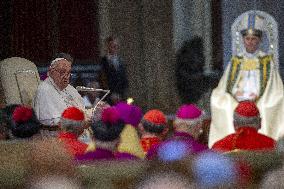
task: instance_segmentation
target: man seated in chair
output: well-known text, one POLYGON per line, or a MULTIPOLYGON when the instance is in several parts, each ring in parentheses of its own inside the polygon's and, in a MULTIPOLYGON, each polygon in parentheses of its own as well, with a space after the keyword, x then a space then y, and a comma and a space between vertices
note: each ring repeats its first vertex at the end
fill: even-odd
POLYGON ((36 93, 33 106, 37 117, 42 124, 51 126, 53 125, 57 125, 64 110, 69 107, 74 106, 84 111, 83 99, 74 87, 70 85, 71 66, 74 59, 68 54, 62 53, 58 53, 51 62, 48 71, 48 76, 39 86, 36 93))
POLYGON ((219 83, 218 87, 213 90, 211 97, 211 121, 209 137, 209 148, 217 141, 234 132, 233 117, 234 110, 241 101, 249 100, 255 102, 261 117, 261 128, 259 132, 276 140, 281 137, 284 133, 283 121, 284 101, 283 84, 278 69, 278 39, 277 24, 272 16, 264 12, 253 10, 244 13, 237 18, 232 27, 232 51, 233 57, 228 65, 224 74, 219 83))
POLYGON ((239 104, 235 110, 234 115, 234 121, 235 133, 231 134, 224 138, 218 141, 213 145, 212 149, 223 152, 237 150, 274 150, 276 143, 272 138, 268 137, 257 132, 261 127, 261 119, 257 108, 254 102, 248 101, 244 101, 239 103, 239 104))

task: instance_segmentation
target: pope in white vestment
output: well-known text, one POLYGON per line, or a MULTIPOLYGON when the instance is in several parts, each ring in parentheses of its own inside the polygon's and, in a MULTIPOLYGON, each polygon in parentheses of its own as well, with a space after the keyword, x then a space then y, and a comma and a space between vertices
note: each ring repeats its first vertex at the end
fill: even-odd
POLYGON ((284 105, 283 84, 275 60, 279 54, 273 53, 278 44, 274 45, 273 43, 277 37, 265 32, 271 31, 265 27, 275 26, 277 30, 277 25, 269 14, 259 11, 248 11, 237 18, 232 28, 232 34, 236 34, 234 43, 237 47, 233 51, 233 56, 222 77, 217 88, 213 90, 211 97, 211 112, 212 116, 209 137, 209 147, 211 147, 214 143, 230 134, 235 132, 233 124, 233 112, 239 102, 247 100, 255 102, 260 112, 261 120, 261 128, 259 132, 276 140, 283 136, 284 132, 284 105), (265 35, 270 44, 268 53, 261 51, 260 47, 263 39, 263 35, 265 35), (243 46, 238 45, 243 42, 243 46), (243 41, 240 40, 241 36, 243 41), (268 17, 271 19, 266 19, 268 17))
POLYGON ((41 83, 38 88, 37 91, 35 99, 35 103, 34 108, 37 116, 40 122, 45 125, 57 125, 60 119, 62 113, 67 107, 74 106, 80 108, 82 111, 84 108, 83 99, 80 95, 75 88, 70 85, 69 85, 63 90, 62 91, 58 89, 58 88, 51 77, 49 77, 41 83))
POLYGON ((72 61, 67 58, 55 58, 52 62, 48 74, 48 78, 41 82, 37 90, 36 95, 34 99, 33 106, 37 117, 42 124, 47 125, 57 125, 60 119, 62 113, 67 107, 74 106, 84 111, 84 106, 83 99, 74 87, 69 84, 70 75, 71 69, 71 65, 72 61))

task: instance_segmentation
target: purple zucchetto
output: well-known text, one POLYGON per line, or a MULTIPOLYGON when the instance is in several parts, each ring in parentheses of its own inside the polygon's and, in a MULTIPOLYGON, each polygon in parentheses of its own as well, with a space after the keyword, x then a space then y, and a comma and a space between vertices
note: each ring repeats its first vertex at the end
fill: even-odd
POLYGON ((187 105, 182 105, 178 110, 176 114, 176 118, 181 119, 194 119, 198 118, 202 115, 202 111, 199 108, 192 104, 185 104, 187 105))
POLYGON ((142 111, 139 107, 134 105, 130 105, 124 102, 119 102, 115 107, 120 113, 121 119, 126 123, 124 124, 129 124, 135 127, 137 127, 141 120, 143 115, 142 116, 142 111))

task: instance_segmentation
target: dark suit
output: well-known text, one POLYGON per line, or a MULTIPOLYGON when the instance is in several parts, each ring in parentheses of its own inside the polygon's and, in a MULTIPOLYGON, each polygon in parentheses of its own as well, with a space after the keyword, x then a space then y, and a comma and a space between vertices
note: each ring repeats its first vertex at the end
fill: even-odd
MULTIPOLYGON (((101 60, 101 67, 100 82, 100 86, 104 89, 109 89, 111 92, 111 94, 115 93, 119 95, 120 95, 121 99, 124 99, 126 94, 126 90, 128 89, 128 80, 125 67, 123 63, 119 57, 118 60, 119 64, 118 64, 117 68, 108 60, 107 56, 103 56, 101 60)), ((111 104, 110 99, 108 97, 107 101, 111 104)))

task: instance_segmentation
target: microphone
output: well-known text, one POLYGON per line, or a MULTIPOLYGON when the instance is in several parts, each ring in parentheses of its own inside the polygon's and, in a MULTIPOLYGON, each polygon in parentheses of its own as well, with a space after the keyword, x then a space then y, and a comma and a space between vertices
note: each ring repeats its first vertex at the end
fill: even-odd
POLYGON ((93 92, 103 92, 105 93, 103 97, 97 102, 96 103, 96 104, 93 109, 92 111, 92 115, 94 115, 94 113, 97 107, 106 97, 110 92, 110 90, 99 89, 86 87, 82 86, 77 86, 76 89, 78 91, 93 92))
POLYGON ((104 92, 107 90, 100 89, 92 88, 81 86, 77 86, 76 89, 78 91, 93 92, 104 92))

